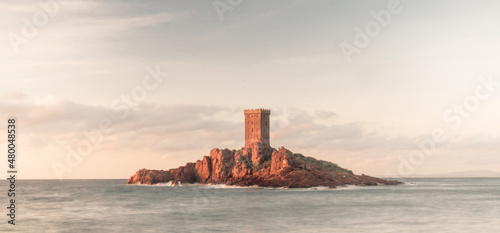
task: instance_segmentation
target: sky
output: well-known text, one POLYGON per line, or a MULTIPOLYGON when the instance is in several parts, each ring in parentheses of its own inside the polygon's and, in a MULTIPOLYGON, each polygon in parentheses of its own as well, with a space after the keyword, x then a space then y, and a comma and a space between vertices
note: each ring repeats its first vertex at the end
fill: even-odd
MULTIPOLYGON (((142 168, 167 170, 200 159, 214 148, 240 149, 244 144, 244 109, 262 108, 271 109, 271 144, 275 149, 283 146, 294 152, 333 162, 358 174, 393 177, 475 170, 500 171, 500 107, 500 75, 497 63, 500 59, 499 1, 282 1, 89 1, 69 0, 13 1, 0 1, 0 103, 1 127, 7 131, 7 118, 16 118, 17 168, 21 179, 126 179, 142 168)), ((5 152, 0 171, 8 169, 5 152)), ((0 148, 8 148, 5 140, 0 148)))

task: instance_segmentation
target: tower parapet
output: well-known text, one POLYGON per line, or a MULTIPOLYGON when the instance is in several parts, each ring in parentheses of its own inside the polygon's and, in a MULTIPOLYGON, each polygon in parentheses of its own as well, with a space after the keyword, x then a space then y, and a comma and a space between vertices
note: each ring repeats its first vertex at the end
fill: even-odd
POLYGON ((270 109, 246 109, 245 111, 244 109, 244 114, 256 114, 261 113, 270 115, 271 111, 270 109))
POLYGON ((250 148, 254 144, 259 143, 265 147, 270 147, 270 118, 271 110, 267 109, 248 109, 244 110, 245 120, 245 147, 250 148))

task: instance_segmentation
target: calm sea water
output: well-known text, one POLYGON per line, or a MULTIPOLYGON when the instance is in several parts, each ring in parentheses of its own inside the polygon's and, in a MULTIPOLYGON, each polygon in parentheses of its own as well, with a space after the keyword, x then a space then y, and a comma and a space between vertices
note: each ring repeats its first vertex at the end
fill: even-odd
MULTIPOLYGON (((407 184, 399 186, 357 187, 348 187, 335 190, 302 189, 229 188, 222 186, 190 186, 180 187, 124 185, 125 180, 72 180, 68 181, 46 180, 18 180, 17 215, 16 226, 7 225, 7 204, 6 190, 0 197, 2 209, 0 231, 5 232, 265 232, 495 232, 500 232, 500 178, 436 179, 403 179, 407 184)), ((6 181, 0 181, 0 189, 7 189, 6 181)))

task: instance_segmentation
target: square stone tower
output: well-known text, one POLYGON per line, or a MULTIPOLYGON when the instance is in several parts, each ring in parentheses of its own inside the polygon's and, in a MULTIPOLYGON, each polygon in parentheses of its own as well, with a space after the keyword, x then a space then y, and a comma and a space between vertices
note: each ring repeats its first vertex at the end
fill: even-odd
POLYGON ((250 148, 253 144, 257 143, 261 143, 261 145, 266 147, 270 147, 270 115, 271 111, 268 109, 251 109, 247 110, 244 110, 245 120, 245 147, 250 148))

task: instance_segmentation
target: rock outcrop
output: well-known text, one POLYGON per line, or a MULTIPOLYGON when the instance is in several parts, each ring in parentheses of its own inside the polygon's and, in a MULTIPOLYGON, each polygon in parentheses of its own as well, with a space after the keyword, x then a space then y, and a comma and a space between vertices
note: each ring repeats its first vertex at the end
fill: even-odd
POLYGON ((398 181, 381 179, 364 175, 356 175, 351 171, 340 167, 336 164, 304 156, 300 154, 295 154, 283 147, 277 149, 256 144, 249 148, 245 147, 239 150, 219 149, 212 149, 209 156, 204 156, 202 160, 187 164, 178 168, 165 171, 142 169, 128 179, 127 184, 153 184, 169 182, 173 184, 186 183, 215 184, 222 184, 242 186, 252 186, 302 188, 321 186, 333 187, 344 185, 391 185, 402 184, 398 181))

